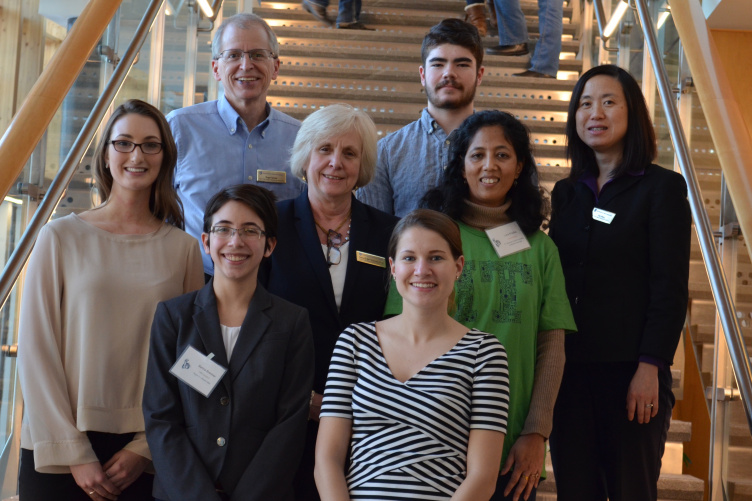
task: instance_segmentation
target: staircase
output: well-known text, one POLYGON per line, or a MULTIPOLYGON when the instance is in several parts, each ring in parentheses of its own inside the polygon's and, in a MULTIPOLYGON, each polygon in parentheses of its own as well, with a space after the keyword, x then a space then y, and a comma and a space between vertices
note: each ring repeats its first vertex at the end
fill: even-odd
MULTIPOLYGON (((459 0, 364 0, 361 21, 376 31, 337 30, 327 27, 312 18, 296 0, 261 1, 254 12, 267 20, 279 38, 281 64, 278 78, 269 89, 268 100, 275 108, 301 120, 319 108, 333 102, 346 102, 370 113, 382 137, 417 119, 427 101, 419 78, 420 48, 423 37, 430 27, 447 17, 463 17, 465 1, 459 0)), ((511 77, 511 74, 527 68, 528 57, 484 56, 485 73, 475 99, 476 109, 501 109, 514 113, 530 129, 542 185, 550 191, 554 183, 568 173, 565 151, 565 127, 569 97, 583 65, 575 58, 579 50, 578 27, 572 23, 573 9, 565 4, 562 52, 558 80, 511 77)), ((682 443, 691 437, 691 422, 672 421, 659 488, 659 497, 661 501, 703 500, 704 481, 682 474, 683 453, 682 443)), ((537 37, 537 1, 522 0, 531 37, 537 37)), ((540 484, 538 499, 542 501, 556 500, 554 474, 548 480, 540 484)), ((492 46, 499 44, 496 33, 490 30, 483 45, 492 46)), ((330 18, 336 17, 336 1, 329 9, 330 18)), ((671 151, 664 151, 668 159, 662 165, 672 165, 671 151)), ((711 173, 711 183, 719 183, 718 177, 711 173)), ((675 373, 675 385, 681 379, 675 373)), ((749 279, 752 285, 752 268, 749 279)))

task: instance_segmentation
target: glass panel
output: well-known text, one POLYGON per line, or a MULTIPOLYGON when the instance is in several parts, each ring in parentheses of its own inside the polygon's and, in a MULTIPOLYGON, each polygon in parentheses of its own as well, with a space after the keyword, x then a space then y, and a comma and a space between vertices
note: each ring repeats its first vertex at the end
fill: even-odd
POLYGON ((184 102, 186 66, 194 59, 188 51, 190 47, 196 46, 195 68, 190 68, 194 79, 193 96, 188 96, 193 104, 207 101, 210 83, 213 78, 211 72, 211 32, 207 31, 210 27, 209 21, 199 18, 195 11, 196 7, 180 2, 181 8, 176 12, 171 10, 166 16, 165 25, 160 108, 165 114, 182 107, 184 102), (192 34, 191 24, 199 22, 196 42, 188 39, 192 34))
MULTIPOLYGON (((106 31, 99 46, 92 52, 72 88, 59 108, 9 195, 0 205, 0 259, 6 262, 16 247, 37 205, 39 197, 48 189, 111 75, 120 57, 131 42, 135 31, 148 5, 149 0, 124 0, 120 10, 106 31)), ((7 446, 12 432, 18 433, 20 422, 19 403, 14 401, 16 385, 16 358, 0 356, 0 375, 2 382, 0 389, 0 444, 3 448, 1 465, 18 453, 7 446)), ((74 211, 86 210, 93 205, 92 185, 91 152, 87 152, 80 163, 71 183, 52 217, 60 217, 74 211)), ((146 99, 149 62, 149 37, 115 100, 114 106, 132 97, 146 99)), ((42 19, 44 27, 43 43, 38 44, 38 61, 48 64, 66 36, 75 19, 42 19)), ((22 283, 20 279, 0 312, 0 345, 14 345, 17 338, 17 323, 22 283)), ((2 494, 15 492, 15 485, 3 485, 2 494)), ((37 74, 27 76, 33 81, 39 76, 42 68, 37 68, 37 74)), ((9 474, 4 477, 11 480, 15 475, 9 474)), ((5 474, 0 470, 0 480, 5 474)), ((8 467, 17 468, 17 463, 8 467)))
MULTIPOLYGON (((682 67, 681 43, 671 15, 669 0, 648 0, 649 11, 656 26, 659 49, 672 87, 677 91, 678 107, 704 204, 712 227, 721 226, 721 210, 723 199, 720 164, 701 104, 692 85, 689 70, 682 67)), ((741 401, 717 401, 717 442, 711 445, 711 453, 717 465, 709 487, 724 492, 711 492, 710 499, 737 499, 750 493, 749 465, 752 460, 752 439, 741 401)), ((675 163, 675 153, 663 105, 657 91, 653 87, 654 78, 652 66, 643 67, 644 38, 633 8, 629 10, 607 45, 611 48, 619 48, 618 52, 603 51, 596 38, 592 54, 582 55, 596 62, 617 64, 631 72, 646 88, 648 104, 654 103, 654 122, 658 145, 658 164, 671 168, 675 163)), ((705 267, 701 259, 698 246, 694 244, 690 273, 690 289, 692 300, 690 323, 695 327, 695 344, 703 347, 696 352, 702 353, 700 370, 706 386, 711 386, 709 374, 718 367, 717 386, 735 391, 737 387, 725 342, 718 353, 713 354, 715 333, 716 312, 705 267)), ((724 240, 722 250, 732 259, 723 265, 731 275, 726 278, 734 289, 737 317, 746 340, 752 338, 752 272, 749 265, 749 255, 744 239, 724 240)), ((607 20, 619 0, 604 0, 607 20)), ((597 26, 593 31, 598 36, 597 26)))

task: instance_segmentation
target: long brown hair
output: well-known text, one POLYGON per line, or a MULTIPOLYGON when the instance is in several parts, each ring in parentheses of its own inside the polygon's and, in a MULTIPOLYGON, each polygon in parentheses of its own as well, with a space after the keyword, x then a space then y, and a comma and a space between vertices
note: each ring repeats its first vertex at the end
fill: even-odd
POLYGON ((182 204, 173 185, 174 173, 177 157, 177 149, 168 124, 163 114, 155 107, 141 100, 133 99, 127 101, 116 108, 105 127, 100 141, 94 153, 94 174, 96 182, 103 204, 107 202, 111 193, 113 184, 113 178, 106 161, 107 148, 111 140, 112 129, 117 121, 128 114, 135 114, 151 118, 156 124, 160 132, 163 155, 162 163, 157 178, 151 188, 151 193, 149 201, 149 208, 152 214, 160 220, 184 229, 184 221, 182 204))

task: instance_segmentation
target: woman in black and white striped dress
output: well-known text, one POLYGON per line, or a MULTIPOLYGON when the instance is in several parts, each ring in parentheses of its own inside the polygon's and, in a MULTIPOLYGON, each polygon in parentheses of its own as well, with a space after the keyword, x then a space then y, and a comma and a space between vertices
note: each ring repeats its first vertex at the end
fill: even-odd
POLYGON ((316 483, 323 501, 369 499, 488 500, 494 492, 505 434, 509 393, 506 353, 503 347, 493 335, 467 329, 448 315, 447 310, 454 284, 464 265, 459 228, 449 217, 433 211, 417 209, 397 223, 389 244, 390 268, 404 302, 403 313, 384 321, 351 325, 339 338, 332 359, 325 391, 316 451, 316 483), (349 449, 349 472, 344 473, 349 449))

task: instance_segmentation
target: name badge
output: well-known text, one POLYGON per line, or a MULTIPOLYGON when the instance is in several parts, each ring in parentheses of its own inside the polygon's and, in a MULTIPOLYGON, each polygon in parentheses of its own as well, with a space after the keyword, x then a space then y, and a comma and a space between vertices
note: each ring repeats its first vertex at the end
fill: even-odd
POLYGON ((519 226, 515 221, 507 224, 485 230, 489 239, 497 254, 500 258, 526 250, 530 249, 530 245, 526 237, 519 226))
POLYGON ((603 210, 604 209, 594 208, 592 214, 593 219, 607 224, 611 223, 615 216, 615 213, 603 210))
POLYGON ((383 268, 386 268, 386 258, 360 251, 356 251, 356 261, 383 268))
POLYGON ((207 356, 201 353, 193 347, 189 346, 178 359, 169 372, 206 397, 210 395, 224 375, 228 370, 211 360, 214 354, 207 356))
POLYGON ((282 184, 286 183, 286 172, 282 171, 257 170, 257 181, 260 182, 282 184))

